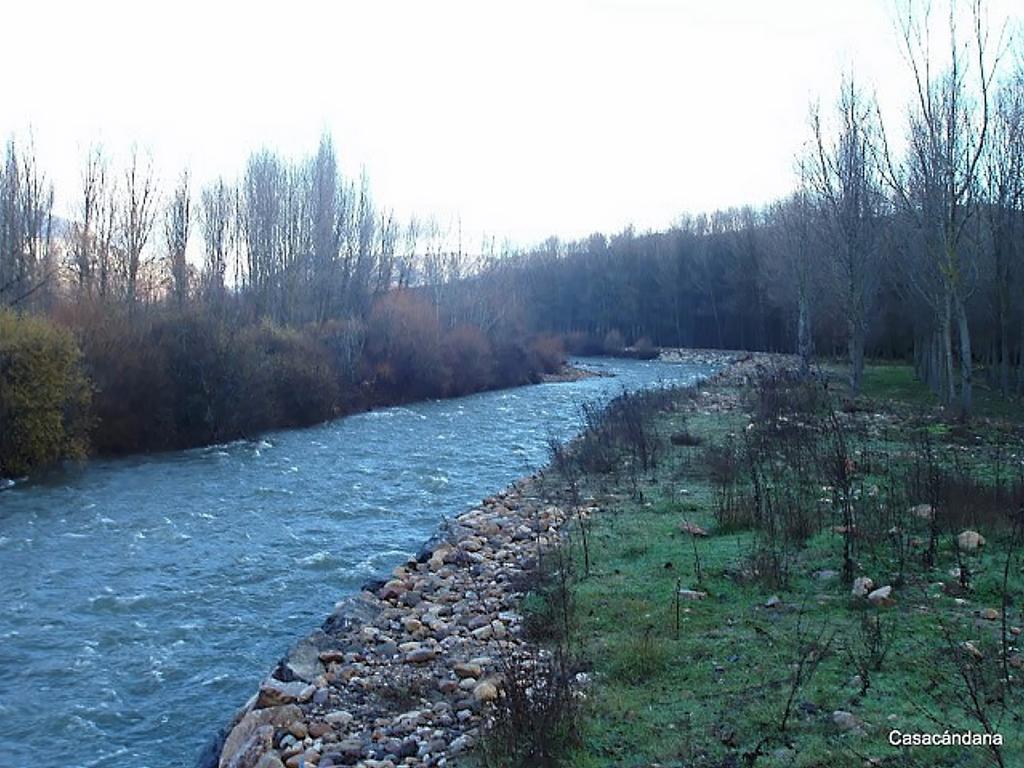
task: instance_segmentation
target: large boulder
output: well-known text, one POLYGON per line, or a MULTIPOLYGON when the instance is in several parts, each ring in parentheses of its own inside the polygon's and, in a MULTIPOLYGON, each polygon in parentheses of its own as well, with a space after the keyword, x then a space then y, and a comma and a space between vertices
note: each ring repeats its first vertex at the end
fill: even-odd
POLYGON ((288 655, 279 665, 273 676, 287 682, 297 681, 312 682, 326 671, 320 657, 322 642, 318 644, 317 640, 327 640, 323 632, 318 632, 315 636, 303 639, 292 648, 288 655))
POLYGON ((283 682, 273 678, 269 678, 262 683, 260 687, 256 704, 257 709, 280 706, 309 700, 315 691, 315 686, 306 683, 301 681, 283 682))
POLYGON ((286 705, 252 710, 246 713, 230 732, 221 750, 218 768, 254 768, 262 756, 271 749, 273 735, 276 728, 285 727, 301 720, 303 715, 299 707, 290 704, 286 705))
POLYGON ((860 598, 866 597, 872 590, 874 586, 873 580, 870 577, 862 576, 856 578, 853 583, 851 591, 852 596, 860 598))
POLYGON ((886 585, 870 592, 867 596, 868 601, 875 606, 890 606, 895 604, 895 600, 892 596, 893 587, 886 585))
POLYGON ((965 530, 958 535, 958 545, 961 550, 965 552, 974 552, 984 546, 986 542, 985 538, 978 532, 971 530, 965 530))

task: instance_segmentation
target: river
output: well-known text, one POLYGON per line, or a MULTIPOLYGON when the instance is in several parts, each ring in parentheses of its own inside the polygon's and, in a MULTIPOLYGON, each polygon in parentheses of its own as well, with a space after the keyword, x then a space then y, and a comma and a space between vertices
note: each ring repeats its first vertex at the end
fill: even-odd
POLYGON ((259 440, 66 467, 0 493, 0 767, 26 766, 167 768, 194 765, 198 752, 254 690, 289 646, 322 623, 338 599, 401 562, 434 532, 443 516, 456 514, 546 462, 548 436, 569 437, 579 429, 579 403, 606 400, 625 389, 691 382, 710 371, 707 367, 654 362, 591 360, 582 363, 615 375, 552 383, 378 410, 303 429, 273 432, 259 440))

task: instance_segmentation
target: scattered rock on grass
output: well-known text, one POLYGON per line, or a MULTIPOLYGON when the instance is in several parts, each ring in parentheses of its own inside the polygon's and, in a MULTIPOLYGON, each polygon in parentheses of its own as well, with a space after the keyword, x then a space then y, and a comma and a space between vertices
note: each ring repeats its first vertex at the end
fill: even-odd
POLYGON ((866 597, 873 588, 874 587, 874 583, 872 579, 863 575, 862 577, 858 577, 854 580, 851 593, 854 597, 866 597))
POLYGON ((702 600, 707 597, 707 593, 702 591, 689 589, 680 589, 678 593, 681 598, 687 600, 702 600))
POLYGON ((681 525, 681 529, 684 533, 688 533, 694 536, 702 537, 706 537, 709 535, 707 531, 698 525, 686 520, 684 520, 681 525))
POLYGON ((863 732, 862 723, 855 715, 847 711, 841 710, 837 710, 832 713, 832 721, 842 732, 863 732))
POLYGON ((892 587, 887 585, 874 590, 867 595, 867 600, 877 607, 895 605, 895 601, 892 597, 892 587))
POLYGON ((974 552, 985 545, 986 541, 984 537, 978 532, 971 530, 965 530, 958 535, 958 545, 961 550, 967 552, 974 552))

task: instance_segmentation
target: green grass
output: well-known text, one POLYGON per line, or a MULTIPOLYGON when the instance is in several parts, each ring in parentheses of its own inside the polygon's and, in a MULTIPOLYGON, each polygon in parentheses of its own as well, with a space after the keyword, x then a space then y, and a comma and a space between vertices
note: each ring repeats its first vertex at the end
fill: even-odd
POLYGON ((915 378, 912 366, 901 364, 879 364, 866 366, 862 383, 862 394, 869 399, 881 401, 895 401, 901 405, 922 406, 936 406, 940 401, 926 385, 915 378))
MULTIPOLYGON (((751 531, 716 532, 713 493, 697 447, 667 447, 668 455, 643 485, 643 501, 633 500, 602 478, 589 491, 607 503, 591 523, 591 576, 583 578, 579 551, 574 584, 574 649, 592 665, 593 687, 588 691, 582 749, 571 758, 574 766, 817 766, 860 768, 868 758, 887 766, 990 766, 989 752, 981 748, 919 748, 905 752, 887 743, 889 728, 926 732, 981 727, 964 706, 966 694, 953 662, 955 656, 938 626, 946 624, 955 643, 971 640, 991 659, 995 655, 999 623, 978 619, 980 609, 999 607, 1003 557, 999 536, 989 531, 990 545, 969 560, 975 589, 959 601, 933 584, 948 577, 956 555, 950 542, 943 541, 940 566, 929 572, 918 566, 919 552, 911 552, 906 582, 896 588, 897 605, 879 610, 854 599, 838 577, 822 578, 819 571, 840 571, 842 538, 830 531, 817 534, 793 553, 788 589, 768 588, 742 574, 758 538, 751 531), (866 696, 854 680, 865 652, 864 617, 879 617, 891 647, 879 670, 871 669, 866 696), (795 665, 813 639, 833 638, 813 677, 798 688, 785 732, 779 728, 795 665), (850 711, 864 723, 862 732, 841 732, 832 722, 833 710, 850 711), (677 635, 675 594, 678 586, 706 591, 707 599, 681 602, 677 635), (679 529, 684 519, 706 528, 711 536, 696 539, 699 576, 692 537, 679 529), (743 757, 761 744, 761 753, 748 764, 743 757), (771 596, 782 601, 778 607, 766 607, 771 596)), ((908 366, 870 366, 865 377, 865 396, 880 403, 891 399, 912 410, 934 406, 934 396, 914 380, 908 366)), ((741 429, 749 419, 742 413, 682 415, 660 414, 659 431, 666 436, 685 427, 712 444, 741 429)), ((1024 765, 1024 732, 1020 710, 993 708, 1005 740, 1006 765, 1024 765)), ((885 584, 891 580, 892 554, 884 541, 861 546, 857 571, 885 584)), ((1013 594, 1024 595, 1024 578, 1019 567, 1012 573, 1013 594)), ((899 433, 886 435, 889 446, 901 447, 899 433)), ((933 436, 939 441, 951 437, 948 429, 938 428, 933 436)), ((922 537, 927 523, 917 521, 922 537)))
MULTIPOLYGON (((879 363, 866 366, 862 386, 862 395, 874 401, 895 403, 899 406, 906 406, 936 408, 939 404, 939 399, 926 385, 915 378, 912 365, 879 363)), ((984 418, 1005 419, 1016 421, 1024 420, 1024 403, 1018 398, 1004 399, 1000 392, 993 390, 984 382, 983 371, 975 371, 975 382, 973 387, 974 405, 974 415, 984 418)))

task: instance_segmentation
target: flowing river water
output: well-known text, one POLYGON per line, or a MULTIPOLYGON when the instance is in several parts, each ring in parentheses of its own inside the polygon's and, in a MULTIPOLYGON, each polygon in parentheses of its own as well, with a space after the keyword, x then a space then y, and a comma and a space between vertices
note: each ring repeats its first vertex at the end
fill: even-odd
POLYGON ((26 766, 167 768, 194 765, 199 751, 247 698, 292 643, 320 625, 338 599, 407 558, 447 515, 454 515, 546 462, 548 436, 566 438, 579 431, 581 402, 604 401, 626 389, 692 382, 710 372, 710 367, 654 362, 591 360, 582 363, 615 375, 552 383, 374 411, 303 429, 273 432, 260 439, 165 454, 91 462, 18 484, 0 494, 0 767, 26 766))

